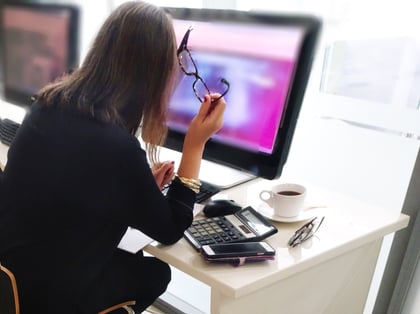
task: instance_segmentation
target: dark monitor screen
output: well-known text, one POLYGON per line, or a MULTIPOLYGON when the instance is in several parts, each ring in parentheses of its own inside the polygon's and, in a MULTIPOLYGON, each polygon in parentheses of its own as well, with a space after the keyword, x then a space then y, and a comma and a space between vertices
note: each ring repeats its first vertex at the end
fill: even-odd
POLYGON ((16 105, 29 106, 31 96, 48 83, 53 81, 77 66, 78 58, 78 42, 77 38, 78 28, 78 8, 73 6, 65 5, 35 4, 19 4, 7 3, 2 5, 1 12, 2 55, 4 86, 4 96, 6 100, 16 105))
MULTIPOLYGON (((188 44, 200 75, 206 83, 218 81, 223 78, 230 82, 230 89, 225 97, 227 104, 223 128, 207 143, 203 158, 268 179, 278 178, 286 161, 309 75, 321 26, 320 20, 310 16, 288 16, 249 12, 170 8, 168 10, 172 15, 178 42, 180 42, 188 28, 192 26, 188 44)), ((166 147, 181 151, 183 138, 189 123, 196 113, 200 105, 191 87, 196 77, 183 75, 170 103, 169 114, 169 133, 166 147)))

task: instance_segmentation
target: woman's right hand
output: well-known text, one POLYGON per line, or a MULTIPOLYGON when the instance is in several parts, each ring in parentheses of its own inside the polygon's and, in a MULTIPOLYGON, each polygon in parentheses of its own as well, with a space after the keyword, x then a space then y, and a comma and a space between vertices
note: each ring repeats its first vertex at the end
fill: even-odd
POLYGON ((178 175, 194 179, 198 178, 202 156, 205 144, 211 136, 221 128, 223 124, 223 118, 226 104, 223 98, 212 104, 211 100, 220 97, 219 93, 206 96, 204 101, 201 106, 198 113, 191 122, 185 137, 183 148, 183 152, 180 165, 178 171, 178 175))
POLYGON ((186 135, 184 145, 199 146, 203 146, 213 134, 220 130, 223 125, 223 121, 224 113, 226 107, 226 103, 223 98, 219 99, 216 103, 211 103, 211 100, 220 97, 218 93, 205 96, 204 102, 202 103, 198 113, 191 122, 186 135))

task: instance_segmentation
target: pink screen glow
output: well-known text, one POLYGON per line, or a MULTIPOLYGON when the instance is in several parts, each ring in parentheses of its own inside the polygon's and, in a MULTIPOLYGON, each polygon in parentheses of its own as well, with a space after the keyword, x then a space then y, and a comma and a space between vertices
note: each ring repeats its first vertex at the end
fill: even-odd
MULTIPOLYGON (((230 82, 230 90, 225 97, 227 103, 224 126, 212 139, 230 146, 235 146, 251 151, 256 151, 269 154, 273 151, 277 133, 282 120, 282 115, 286 105, 302 39, 303 30, 297 27, 282 27, 250 26, 246 25, 199 22, 193 22, 193 28, 189 40, 189 48, 197 65, 200 76, 210 85, 212 81, 217 81, 222 77, 230 82)), ((183 75, 181 80, 171 100, 168 125, 173 129, 184 132, 192 118, 196 113, 200 105, 194 94, 192 87, 195 77, 183 75)), ((174 24, 177 36, 179 42, 192 22, 174 20, 174 24)))
POLYGON ((6 71, 7 76, 6 85, 32 93, 36 92, 47 83, 52 81, 66 72, 67 68, 68 49, 67 45, 68 29, 70 21, 70 16, 66 13, 58 12, 54 14, 39 12, 21 8, 8 8, 4 10, 3 24, 5 36, 5 45, 7 48, 5 52, 5 57, 7 58, 6 71))

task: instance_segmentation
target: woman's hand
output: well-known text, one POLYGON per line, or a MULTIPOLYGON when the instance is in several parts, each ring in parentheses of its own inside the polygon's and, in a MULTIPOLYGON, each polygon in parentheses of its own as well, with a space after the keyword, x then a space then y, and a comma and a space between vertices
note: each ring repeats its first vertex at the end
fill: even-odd
POLYGON ((211 136, 221 128, 223 124, 223 117, 226 106, 226 104, 223 98, 212 104, 211 100, 219 97, 219 94, 206 95, 204 102, 202 104, 198 113, 191 122, 185 137, 183 148, 183 153, 178 171, 178 175, 197 180, 198 176, 205 144, 211 136))
POLYGON ((222 127, 223 123, 223 117, 226 106, 226 104, 223 98, 214 103, 211 103, 211 100, 220 97, 219 93, 205 96, 205 100, 202 104, 198 113, 191 122, 186 135, 184 145, 193 146, 204 146, 208 139, 222 127))
POLYGON ((162 190, 165 185, 169 183, 172 179, 174 174, 174 162, 172 161, 167 161, 156 164, 152 168, 152 172, 158 186, 161 190, 162 190))

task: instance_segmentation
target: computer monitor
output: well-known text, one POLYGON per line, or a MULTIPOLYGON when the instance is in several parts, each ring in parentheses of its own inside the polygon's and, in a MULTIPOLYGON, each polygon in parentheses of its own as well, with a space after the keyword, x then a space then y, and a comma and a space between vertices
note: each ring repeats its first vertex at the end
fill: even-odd
MULTIPOLYGON (((178 44, 181 40, 188 28, 192 26, 188 44, 200 75, 208 85, 224 77, 230 84, 230 89, 225 98, 227 105, 223 128, 208 141, 204 152, 204 159, 233 168, 250 175, 270 179, 278 178, 286 161, 305 91, 322 23, 316 17, 304 15, 286 15, 224 10, 179 8, 166 8, 173 18, 178 44)), ((193 92, 192 85, 196 77, 183 75, 170 102, 168 123, 169 133, 165 147, 181 152, 184 136, 190 121, 197 112, 200 104, 193 92)), ((223 172, 217 176, 226 176, 223 172)))
POLYGON ((1 44, 3 71, 3 91, 5 100, 11 103, 25 107, 30 105, 30 99, 37 91, 48 83, 53 81, 78 66, 78 47, 79 11, 76 6, 33 3, 19 3, 5 2, 1 8, 1 35, 3 39, 1 44))

